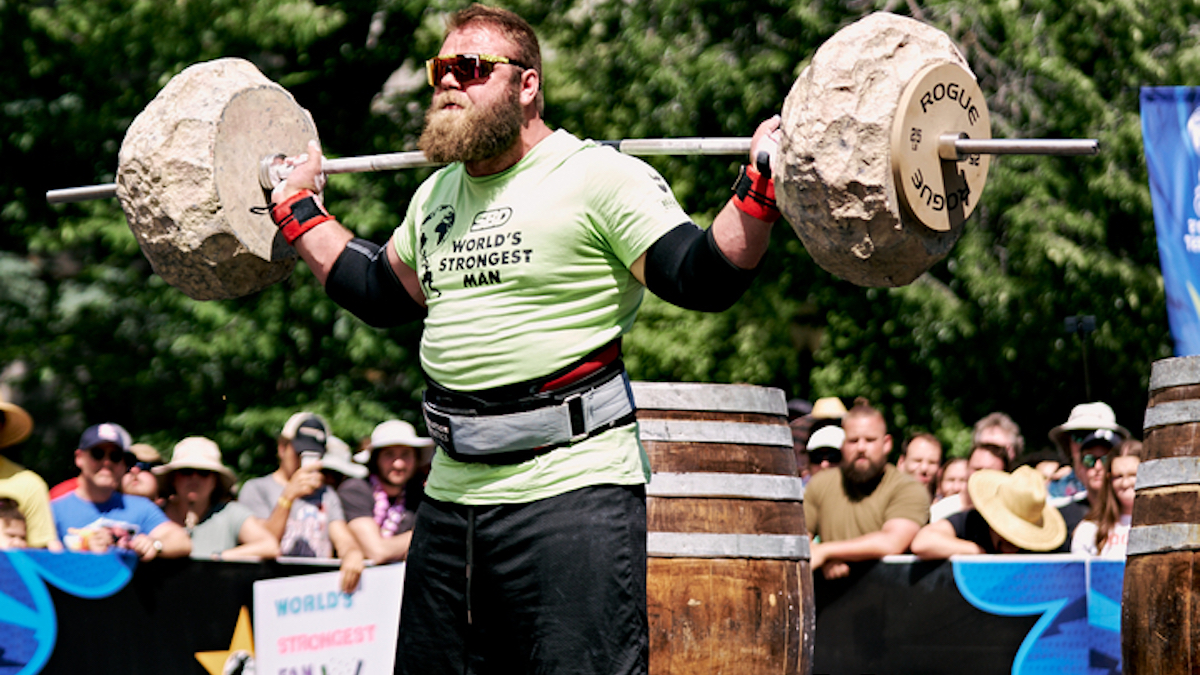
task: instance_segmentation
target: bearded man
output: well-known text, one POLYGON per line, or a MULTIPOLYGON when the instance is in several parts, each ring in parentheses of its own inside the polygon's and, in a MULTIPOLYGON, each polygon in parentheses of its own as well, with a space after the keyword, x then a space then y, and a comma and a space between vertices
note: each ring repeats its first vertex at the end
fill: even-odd
POLYGON ((805 515, 810 537, 821 539, 811 547, 811 564, 814 571, 820 569, 827 580, 849 575, 851 562, 876 559, 907 551, 920 528, 928 521, 930 498, 925 486, 886 462, 893 443, 882 414, 862 398, 858 398, 842 420, 845 437, 842 448, 843 459, 839 467, 819 473, 810 480, 805 491, 805 515))
POLYGON ((537 36, 525 20, 506 10, 474 5, 451 15, 439 55, 426 63, 433 97, 419 146, 433 160, 451 163, 418 187, 400 227, 383 247, 355 237, 325 211, 316 192, 322 183, 320 149, 312 142, 307 156, 285 161, 295 169, 273 194, 272 216, 333 299, 371 325, 384 326, 424 319, 419 357, 428 383, 424 403, 426 426, 437 445, 408 551, 399 660, 401 672, 428 674, 568 672, 613 675, 647 673, 649 660, 645 485, 651 473, 638 437, 632 397, 620 356, 620 338, 631 326, 646 288, 670 303, 697 310, 720 311, 730 307, 749 286, 779 214, 769 174, 754 167, 769 165, 778 139, 779 116, 760 123, 733 193, 706 232, 691 222, 660 175, 644 162, 548 126, 543 119, 542 62, 537 36))

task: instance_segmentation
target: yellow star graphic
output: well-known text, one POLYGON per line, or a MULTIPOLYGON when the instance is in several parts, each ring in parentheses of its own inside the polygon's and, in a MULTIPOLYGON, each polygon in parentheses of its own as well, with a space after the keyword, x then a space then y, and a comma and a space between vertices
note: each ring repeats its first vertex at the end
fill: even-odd
MULTIPOLYGON (((252 661, 254 655, 253 636, 248 608, 244 606, 240 610, 238 619, 229 649, 225 650, 202 652, 195 653, 196 658, 210 675, 224 675, 226 672, 225 668, 232 654, 244 659, 248 655, 252 661)), ((235 671, 241 673, 241 667, 235 671)))

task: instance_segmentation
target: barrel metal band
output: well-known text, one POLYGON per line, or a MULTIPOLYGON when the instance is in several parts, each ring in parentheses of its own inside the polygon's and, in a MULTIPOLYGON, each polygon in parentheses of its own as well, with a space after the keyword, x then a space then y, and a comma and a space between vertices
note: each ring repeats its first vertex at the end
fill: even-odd
POLYGON ((688 497, 753 499, 779 501, 803 501, 804 487, 801 479, 793 476, 719 473, 653 473, 646 490, 647 497, 688 497))
POLYGON ((765 445, 791 448, 793 444, 790 430, 787 426, 762 424, 701 421, 639 419, 639 437, 644 441, 664 441, 722 443, 749 445, 765 445))
POLYGON ((1152 392, 1171 387, 1200 384, 1200 358, 1192 357, 1177 357, 1160 360, 1153 363, 1148 389, 1152 392))
POLYGON ((758 413, 784 416, 788 414, 786 396, 781 389, 743 385, 730 385, 679 383, 632 382, 632 390, 638 409, 758 413))
POLYGON ((731 534, 650 532, 647 536, 647 552, 650 557, 731 558, 806 560, 810 559, 809 538, 805 535, 731 534))
POLYGON ((1193 422, 1200 422, 1200 401, 1194 400, 1185 400, 1158 404, 1147 408, 1144 420, 1144 430, 1149 431, 1160 427, 1193 422))
POLYGON ((1140 490, 1190 484, 1200 484, 1200 457, 1190 456, 1183 456, 1143 461, 1138 465, 1135 490, 1140 490))
POLYGON ((1158 525, 1135 526, 1130 530, 1127 548, 1127 555, 1134 555, 1200 549, 1200 523, 1170 523, 1158 525))

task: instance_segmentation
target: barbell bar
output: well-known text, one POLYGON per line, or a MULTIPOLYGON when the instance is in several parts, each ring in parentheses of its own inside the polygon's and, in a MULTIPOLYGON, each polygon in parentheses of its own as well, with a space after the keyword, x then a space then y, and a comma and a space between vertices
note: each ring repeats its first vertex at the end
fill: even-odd
MULTIPOLYGON (((961 160, 970 155, 1047 155, 1070 156, 1096 155, 1100 149, 1097 139, 989 139, 975 140, 948 135, 940 140, 939 155, 942 159, 961 160)), ((601 145, 612 147, 622 153, 637 156, 748 156, 751 140, 747 137, 694 137, 686 138, 626 139, 600 141, 601 145)), ((331 174, 359 173, 436 167, 440 164, 427 160, 421 151, 406 151, 342 158, 325 158, 323 165, 324 173, 331 174)), ((50 204, 63 204, 117 197, 116 182, 87 186, 49 190, 45 197, 50 204)), ((260 182, 266 190, 273 186, 260 175, 260 182)), ((262 161, 269 161, 270 155, 262 161)))

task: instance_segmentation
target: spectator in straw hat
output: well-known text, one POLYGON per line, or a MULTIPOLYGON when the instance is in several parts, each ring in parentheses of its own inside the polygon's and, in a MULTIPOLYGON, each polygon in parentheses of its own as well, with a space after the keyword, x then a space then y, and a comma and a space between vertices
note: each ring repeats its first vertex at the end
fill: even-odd
MULTIPOLYGON (((29 547, 61 550, 61 545, 56 532, 51 511, 47 484, 38 474, 0 454, 0 498, 9 498, 15 502, 24 518, 27 531, 26 539, 29 547)), ((21 407, 5 401, 0 401, 0 453, 5 453, 10 448, 26 439, 33 430, 33 421, 29 414, 21 407)))
POLYGON ((430 463, 433 453, 433 439, 419 436, 411 423, 399 420, 389 420, 377 426, 371 436, 366 463, 370 476, 366 479, 347 479, 338 490, 343 503, 349 525, 369 559, 378 564, 402 560, 407 557, 418 505, 423 495, 424 470, 430 463))
POLYGON ((130 448, 132 465, 128 467, 122 481, 122 492, 145 497, 162 505, 159 494, 159 483, 152 469, 163 464, 162 457, 155 447, 143 443, 134 443, 130 448))
POLYGON ((1067 528, 1061 513, 1048 503, 1044 476, 1033 467, 1023 466, 1011 473, 986 469, 975 472, 968 481, 968 490, 973 508, 923 527, 912 543, 912 552, 924 559, 943 559, 955 555, 1038 552, 1052 552, 1061 548, 1067 539, 1067 528))
POLYGON ((192 557, 225 560, 276 558, 279 554, 279 542, 244 504, 231 500, 231 490, 236 478, 232 470, 223 464, 219 447, 215 442, 203 437, 189 437, 174 445, 170 462, 154 468, 153 473, 162 486, 161 493, 167 497, 164 511, 171 520, 185 529, 192 540, 192 557))
POLYGON ((55 500, 51 506, 59 537, 69 550, 101 552, 114 548, 134 551, 142 561, 188 556, 191 551, 191 542, 183 528, 170 521, 158 506, 144 497, 122 494, 119 489, 132 455, 129 451, 131 443, 129 433, 118 424, 104 423, 88 427, 82 435, 75 453, 75 464, 80 470, 79 481, 74 491, 55 500))

